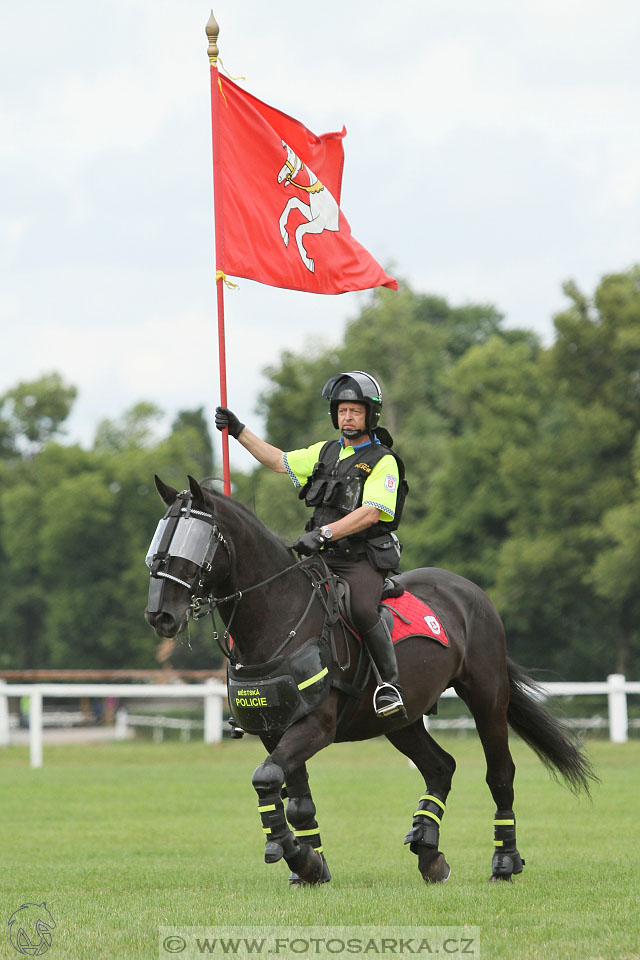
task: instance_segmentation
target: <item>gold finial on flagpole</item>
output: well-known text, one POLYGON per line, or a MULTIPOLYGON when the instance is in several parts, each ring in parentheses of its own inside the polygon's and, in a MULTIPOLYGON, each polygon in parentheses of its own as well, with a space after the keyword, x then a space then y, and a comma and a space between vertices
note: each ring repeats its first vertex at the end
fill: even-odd
POLYGON ((209 40, 208 51, 207 51, 210 63, 214 64, 217 62, 219 51, 217 44, 220 29, 212 10, 210 16, 205 28, 205 31, 209 40))

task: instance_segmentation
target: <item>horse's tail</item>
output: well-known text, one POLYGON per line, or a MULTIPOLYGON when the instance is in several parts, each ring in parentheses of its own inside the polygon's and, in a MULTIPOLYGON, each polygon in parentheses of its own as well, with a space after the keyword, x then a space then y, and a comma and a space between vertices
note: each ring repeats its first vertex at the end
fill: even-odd
POLYGON ((573 792, 577 794, 582 789, 589 796, 590 781, 598 781, 590 762, 583 752, 575 735, 540 705, 545 696, 540 686, 512 661, 507 658, 507 664, 510 689, 510 699, 507 715, 508 722, 514 730, 535 752, 553 776, 560 774, 573 792))

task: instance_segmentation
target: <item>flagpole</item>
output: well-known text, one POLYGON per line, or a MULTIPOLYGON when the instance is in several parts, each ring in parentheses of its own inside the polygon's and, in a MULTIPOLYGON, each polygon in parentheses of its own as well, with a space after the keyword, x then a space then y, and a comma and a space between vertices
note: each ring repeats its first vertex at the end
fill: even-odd
MULTIPOLYGON (((215 243, 216 253, 216 279, 220 392, 221 406, 227 406, 226 358, 224 316, 224 291, 222 270, 217 267, 222 261, 222 226, 221 193, 219 186, 218 168, 220 160, 219 114, 218 72, 217 63, 219 52, 217 41, 220 29, 212 11, 205 28, 209 42, 207 51, 210 63, 213 174, 215 243)), ((229 457, 229 441, 228 428, 222 431, 223 487, 225 495, 230 496, 231 491, 229 457)))

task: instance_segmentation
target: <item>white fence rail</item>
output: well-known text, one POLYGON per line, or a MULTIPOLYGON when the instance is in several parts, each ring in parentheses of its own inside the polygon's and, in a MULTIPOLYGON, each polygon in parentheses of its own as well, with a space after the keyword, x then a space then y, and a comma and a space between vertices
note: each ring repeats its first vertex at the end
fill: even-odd
MULTIPOLYGON (((204 703, 204 742, 209 743, 221 742, 223 727, 223 703, 226 698, 226 686, 218 680, 209 680, 202 684, 172 684, 168 685, 134 684, 8 684, 0 679, 0 747, 10 744, 10 731, 8 701, 10 697, 30 697, 29 728, 30 762, 32 767, 41 767, 43 759, 43 698, 95 698, 114 697, 128 699, 154 698, 164 700, 202 699, 204 703)), ((627 681, 622 674, 612 674, 603 682, 552 682, 539 684, 546 698, 560 696, 606 695, 608 702, 608 724, 611 741, 615 743, 627 742, 629 726, 627 703, 627 694, 640 694, 640 681, 627 681)), ((430 721, 432 728, 447 726, 452 729, 463 728, 465 724, 474 725, 468 717, 446 721, 430 721)), ((127 711, 118 711, 114 733, 115 739, 126 737, 127 711)), ((167 725, 183 729, 192 729, 193 721, 173 721, 167 725)), ((586 718, 578 723, 585 728, 603 726, 586 718)), ((449 688, 442 694, 443 698, 456 697, 454 690, 449 688)), ((155 725, 152 717, 147 725, 155 725)), ((167 718, 160 718, 166 727, 167 718)))
POLYGON ((206 743, 220 742, 222 738, 223 720, 223 703, 227 696, 226 686, 218 680, 209 680, 202 684, 75 684, 8 684, 0 680, 0 747, 9 744, 9 724, 8 697, 30 697, 29 727, 30 766, 41 767, 43 760, 43 712, 42 707, 44 698, 100 698, 111 697, 131 699, 151 698, 165 700, 199 699, 204 701, 204 739, 206 743))
POLYGON ((154 742, 162 742, 164 738, 164 729, 180 731, 180 740, 187 743, 190 739, 192 731, 204 729, 204 723, 194 720, 154 715, 138 715, 129 713, 126 707, 122 707, 117 710, 115 718, 115 739, 129 739, 129 727, 145 727, 153 729, 152 737, 154 742))

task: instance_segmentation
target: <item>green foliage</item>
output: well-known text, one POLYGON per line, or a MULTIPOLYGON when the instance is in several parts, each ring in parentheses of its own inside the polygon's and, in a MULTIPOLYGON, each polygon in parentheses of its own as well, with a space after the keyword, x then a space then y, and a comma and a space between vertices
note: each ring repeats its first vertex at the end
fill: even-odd
MULTIPOLYGON (((417 294, 403 284, 399 293, 376 290, 346 329, 343 344, 330 351, 310 344, 301 356, 288 351, 267 373, 274 386, 261 397, 270 441, 288 450, 333 435, 319 393, 325 378, 340 369, 367 369, 381 379, 384 395, 383 420, 406 464, 410 489, 400 533, 404 544, 403 569, 429 564, 447 567, 478 582, 494 598, 507 627, 510 651, 531 667, 548 668, 563 677, 598 678, 616 669, 632 673, 640 668, 640 601, 636 600, 640 555, 640 452, 634 475, 633 450, 640 427, 640 268, 605 277, 590 300, 571 283, 564 285, 570 306, 555 318, 556 342, 546 350, 529 330, 503 330, 500 313, 486 305, 451 306, 443 299, 417 294)), ((252 505, 267 524, 290 538, 303 527, 305 515, 286 480, 260 468, 238 483, 238 496, 252 505)))
MULTIPOLYGON (((143 618, 148 586, 144 555, 163 508, 152 481, 156 472, 169 482, 182 488, 187 472, 199 476, 212 470, 211 443, 201 410, 181 412, 167 438, 155 439, 152 426, 162 413, 149 404, 138 404, 117 422, 101 422, 92 451, 49 441, 40 451, 5 464, 0 491, 0 570, 5 588, 0 599, 0 666, 6 668, 156 667, 156 640, 143 618)), ((220 657, 210 644, 205 652, 195 631, 193 643, 199 650, 195 665, 181 648, 176 652, 181 666, 212 666, 220 657)))
MULTIPOLYGON (((490 304, 451 305, 441 298, 415 293, 404 283, 397 294, 381 289, 367 295, 337 348, 310 342, 299 355, 289 350, 266 372, 271 384, 259 400, 269 441, 288 451, 335 435, 320 388, 338 370, 367 369, 381 379, 384 395, 383 420, 406 464, 410 490, 401 527, 404 568, 440 565, 473 579, 490 594, 505 621, 510 653, 529 667, 547 668, 562 678, 599 679, 613 670, 635 675, 640 667, 640 384, 640 266, 626 272, 605 276, 591 298, 567 283, 568 307, 555 318, 556 341, 546 349, 529 330, 504 330, 502 316, 490 304)), ((142 619, 148 585, 142 559, 161 510, 152 482, 154 472, 180 489, 187 473, 210 476, 213 470, 211 441, 202 409, 180 412, 166 437, 157 436, 162 411, 145 402, 99 425, 91 451, 56 443, 76 392, 54 373, 33 383, 22 383, 0 398, 0 574, 5 588, 0 599, 0 666, 152 666, 155 641, 142 619)), ((291 540, 303 530, 308 514, 287 477, 261 468, 234 476, 234 495, 254 509, 268 527, 291 540)), ((208 635, 197 633, 173 653, 176 664, 207 667, 217 658, 208 635)))
POLYGON ((77 393, 76 387, 64 384, 59 374, 51 373, 43 376, 36 381, 20 383, 0 397, 0 458, 12 459, 24 453, 34 454, 49 440, 59 432, 62 424, 68 416, 77 393))

